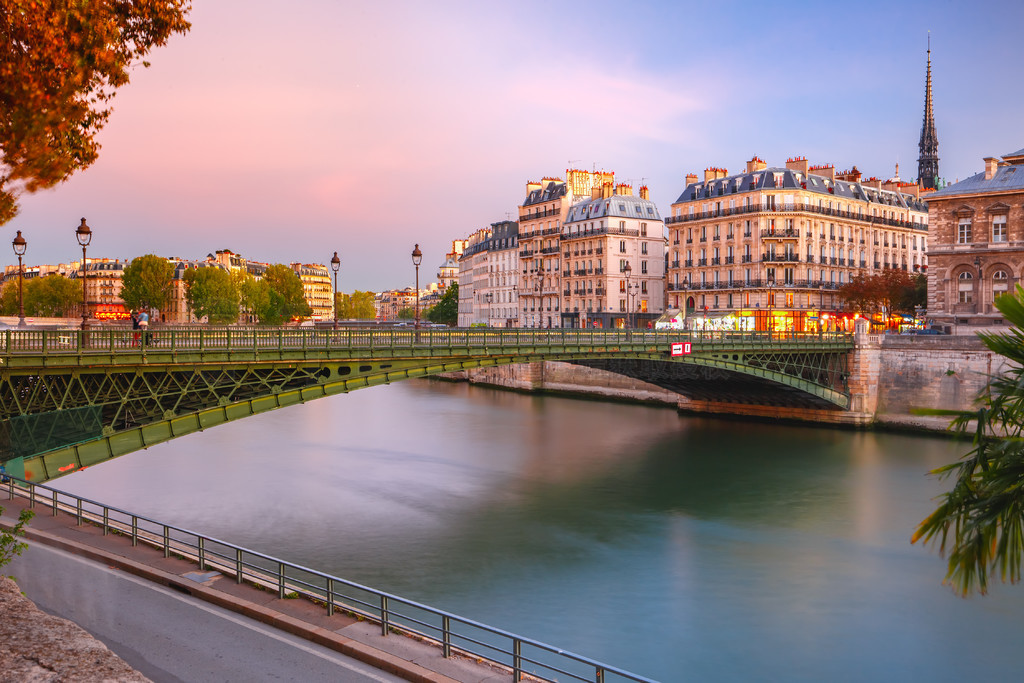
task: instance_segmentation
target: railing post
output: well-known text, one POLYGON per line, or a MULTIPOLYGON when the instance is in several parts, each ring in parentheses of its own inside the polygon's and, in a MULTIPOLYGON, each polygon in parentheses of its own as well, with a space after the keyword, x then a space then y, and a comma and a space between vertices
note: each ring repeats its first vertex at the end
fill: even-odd
POLYGON ((30 483, 29 486, 29 505, 30 509, 35 507, 35 485, 30 483))
POLYGON ((56 517, 58 513, 58 509, 57 498, 58 493, 56 490, 52 490, 52 516, 56 517))
POLYGON ((388 599, 386 595, 381 595, 380 601, 381 625, 381 632, 382 636, 388 636, 389 626, 388 599))
POLYGON ((167 558, 170 556, 170 532, 169 527, 165 524, 163 527, 163 545, 164 557, 167 558))
POLYGON ((595 674, 595 683, 605 683, 605 670, 602 666, 597 666, 595 674))
POLYGON ((328 576, 326 589, 327 615, 329 617, 333 616, 335 610, 334 595, 334 579, 329 577, 328 576))
POLYGON ((199 570, 201 571, 205 569, 205 538, 201 536, 198 536, 197 541, 198 558, 199 570))
POLYGON ((442 654, 444 658, 449 658, 451 655, 451 641, 450 618, 447 614, 442 617, 442 654))
POLYGON ((513 681, 516 683, 522 682, 522 644, 520 638, 514 638, 513 643, 513 681))
POLYGON ((138 519, 137 515, 132 515, 132 546, 137 548, 138 542, 138 519))
POLYGON ((243 572, 242 549, 237 547, 235 560, 236 568, 235 566, 236 574, 236 584, 241 584, 243 581, 243 572))
POLYGON ((103 508, 103 534, 104 536, 108 535, 109 531, 109 509, 106 505, 103 508))
POLYGON ((285 595, 285 570, 283 562, 278 562, 278 595, 279 599, 284 599, 285 595))
POLYGON ((83 522, 83 513, 82 498, 76 498, 76 526, 81 526, 83 522))

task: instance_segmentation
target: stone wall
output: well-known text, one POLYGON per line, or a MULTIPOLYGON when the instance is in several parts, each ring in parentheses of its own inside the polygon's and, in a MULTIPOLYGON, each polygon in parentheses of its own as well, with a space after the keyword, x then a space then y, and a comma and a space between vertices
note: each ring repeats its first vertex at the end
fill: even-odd
POLYGON ((853 399, 850 410, 811 410, 742 404, 727 404, 691 400, 645 382, 600 370, 558 362, 547 362, 485 368, 450 374, 450 378, 524 391, 539 391, 579 395, 598 398, 667 404, 686 412, 783 419, 864 427, 878 425, 943 432, 949 423, 949 418, 913 415, 916 408, 970 409, 974 399, 985 387, 989 375, 1003 371, 1005 359, 991 352, 975 336, 858 335, 858 350, 849 360, 849 384, 853 399))

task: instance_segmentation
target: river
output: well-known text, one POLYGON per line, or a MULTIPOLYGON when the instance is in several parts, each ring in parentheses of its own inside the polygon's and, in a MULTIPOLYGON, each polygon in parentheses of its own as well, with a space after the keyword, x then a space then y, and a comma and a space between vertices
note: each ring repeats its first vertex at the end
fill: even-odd
POLYGON ((937 438, 820 429, 687 417, 665 408, 527 395, 430 380, 416 380, 367 389, 261 415, 173 441, 60 479, 55 484, 72 492, 433 605, 663 681, 748 681, 1019 680, 1018 646, 1024 631, 1024 587, 996 586, 988 597, 959 598, 942 582, 946 565, 934 549, 912 546, 908 539, 946 485, 925 473, 957 458, 965 446, 937 438))

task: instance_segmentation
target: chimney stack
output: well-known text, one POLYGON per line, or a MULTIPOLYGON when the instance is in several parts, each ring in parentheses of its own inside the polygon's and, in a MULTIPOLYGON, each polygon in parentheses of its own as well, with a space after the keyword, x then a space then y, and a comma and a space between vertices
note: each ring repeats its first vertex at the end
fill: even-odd
POLYGON ((698 175, 691 173, 686 175, 686 185, 688 186, 694 184, 698 182, 698 175))
POLYGON ((640 187, 639 192, 640 198, 644 200, 649 200, 649 188, 645 185, 640 187))
POLYGON ((806 175, 807 174, 808 164, 807 158, 803 156, 798 156, 787 159, 786 165, 786 169, 806 175))
POLYGON ((985 169, 985 180, 991 180, 994 176, 999 163, 998 159, 993 157, 984 157, 985 169))

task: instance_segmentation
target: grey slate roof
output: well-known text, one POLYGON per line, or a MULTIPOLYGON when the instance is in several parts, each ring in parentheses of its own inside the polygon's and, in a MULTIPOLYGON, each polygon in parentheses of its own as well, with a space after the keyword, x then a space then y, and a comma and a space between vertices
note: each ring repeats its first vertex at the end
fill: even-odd
POLYGON ((589 199, 578 202, 571 207, 566 218, 566 223, 609 217, 635 218, 656 221, 662 220, 657 208, 653 202, 634 195, 613 195, 608 198, 589 199))
POLYGON ((567 184, 563 181, 548 181, 539 189, 534 190, 529 193, 524 201, 523 206, 528 206, 553 200, 566 195, 567 191, 567 184))
POLYGON ((1005 166, 999 166, 991 179, 986 180, 984 171, 964 180, 947 186, 929 195, 929 199, 955 195, 1018 190, 1024 190, 1024 163, 1005 166))
POLYGON ((927 212, 926 202, 905 194, 877 189, 858 183, 839 180, 831 181, 824 177, 811 174, 804 175, 783 167, 768 167, 761 170, 738 174, 705 182, 692 183, 685 188, 675 203, 709 200, 756 189, 805 189, 810 192, 837 197, 864 200, 872 203, 927 212))

